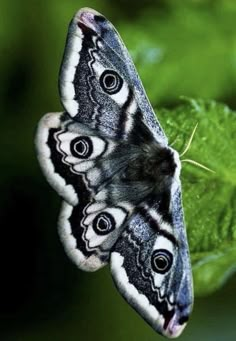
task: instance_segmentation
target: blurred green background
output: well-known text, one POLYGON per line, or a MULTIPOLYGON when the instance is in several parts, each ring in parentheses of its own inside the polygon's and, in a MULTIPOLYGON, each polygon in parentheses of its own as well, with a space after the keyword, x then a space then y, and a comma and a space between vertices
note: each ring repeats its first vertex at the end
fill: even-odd
MULTIPOLYGON (((126 304, 113 286, 108 267, 93 274, 77 270, 65 255, 56 230, 60 201, 57 195, 46 182, 40 171, 35 155, 33 140, 37 122, 45 112, 62 110, 57 89, 58 72, 63 52, 68 24, 75 12, 82 7, 92 7, 107 16, 117 28, 131 53, 151 101, 155 108, 165 107, 172 108, 178 103, 180 95, 206 99, 210 98, 227 104, 232 109, 236 110, 236 2, 227 0, 142 1, 108 0, 86 1, 74 0, 60 1, 0 0, 0 71, 1 77, 0 100, 1 126, 0 209, 1 227, 0 248, 2 264, 0 268, 1 295, 0 300, 0 340, 66 340, 70 341, 79 340, 141 340, 149 341, 162 339, 126 304)), ((219 290, 211 295, 196 298, 192 317, 180 340, 236 340, 236 277, 234 276, 219 290)))

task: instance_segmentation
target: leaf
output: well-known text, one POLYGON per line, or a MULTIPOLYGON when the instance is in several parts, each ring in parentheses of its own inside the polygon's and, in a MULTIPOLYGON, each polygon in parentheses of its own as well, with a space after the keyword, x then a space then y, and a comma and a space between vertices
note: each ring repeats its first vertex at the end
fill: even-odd
POLYGON ((236 148, 236 113, 223 104, 212 101, 195 100, 185 98, 185 103, 172 110, 161 109, 156 113, 171 142, 177 139, 174 148, 181 152, 189 138, 196 123, 199 124, 190 149, 184 157, 201 163, 214 170, 214 174, 186 163, 182 163, 182 171, 183 199, 189 244, 193 269, 195 291, 196 295, 203 295, 208 294, 219 288, 236 269, 236 158, 235 154, 236 148))

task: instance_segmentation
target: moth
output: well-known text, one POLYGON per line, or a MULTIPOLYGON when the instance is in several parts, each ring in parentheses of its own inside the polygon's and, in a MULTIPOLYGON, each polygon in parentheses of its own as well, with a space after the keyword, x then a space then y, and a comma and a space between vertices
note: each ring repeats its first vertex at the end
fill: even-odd
POLYGON ((168 145, 168 141, 145 94, 142 84, 126 48, 117 32, 110 22, 98 12, 88 8, 82 8, 74 17, 70 24, 59 79, 59 89, 64 112, 47 114, 40 121, 37 129, 36 144, 38 159, 44 174, 51 185, 63 199, 59 222, 59 234, 67 254, 80 269, 87 271, 95 271, 109 263, 115 285, 126 300, 157 332, 171 338, 180 335, 186 324, 192 309, 193 295, 191 267, 182 206, 180 175, 181 165, 178 153, 168 145))

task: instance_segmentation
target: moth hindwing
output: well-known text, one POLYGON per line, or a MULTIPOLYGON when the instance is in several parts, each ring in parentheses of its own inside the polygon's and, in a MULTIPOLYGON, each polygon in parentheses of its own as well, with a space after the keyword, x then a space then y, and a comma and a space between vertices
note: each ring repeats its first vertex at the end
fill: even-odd
POLYGON ((179 154, 169 146, 167 139, 151 107, 137 73, 125 46, 113 26, 104 16, 93 10, 85 8, 80 10, 74 17, 70 25, 59 78, 59 84, 61 100, 65 109, 64 113, 53 113, 45 115, 39 122, 36 139, 36 145, 39 162, 48 181, 63 199, 62 209, 59 220, 59 233, 67 253, 79 268, 88 271, 94 271, 109 263, 115 284, 123 296, 157 332, 169 337, 176 337, 181 333, 191 312, 193 300, 191 268, 181 200, 180 167, 179 154))

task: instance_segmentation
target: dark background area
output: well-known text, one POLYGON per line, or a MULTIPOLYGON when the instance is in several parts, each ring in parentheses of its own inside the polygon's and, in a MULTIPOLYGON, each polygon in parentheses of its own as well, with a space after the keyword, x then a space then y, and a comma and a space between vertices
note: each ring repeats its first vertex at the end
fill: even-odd
MULTIPOLYGON (((211 98, 224 102, 234 109, 236 108, 235 92, 236 76, 236 28, 224 16, 236 19, 236 6, 230 1, 184 1, 178 7, 174 1, 90 1, 26 1, 10 1, 2 0, 0 4, 1 21, 0 26, 0 65, 1 83, 0 98, 1 128, 0 141, 1 145, 0 172, 0 222, 1 226, 0 247, 1 258, 0 275, 1 286, 0 307, 0 340, 7 340, 135 340, 152 340, 161 339, 121 298, 112 283, 108 267, 96 273, 84 273, 76 268, 66 256, 58 237, 56 227, 60 204, 60 199, 47 183, 40 170, 36 158, 34 146, 34 135, 38 120, 47 111, 62 111, 57 88, 57 80, 68 24, 75 12, 80 8, 86 6, 94 8, 107 16, 120 31, 125 42, 131 49, 147 90, 154 105, 172 107, 177 101, 180 94, 188 96, 211 98), (150 72, 144 56, 145 46, 150 46, 149 37, 158 35, 157 27, 146 29, 147 18, 152 15, 151 22, 167 22, 162 31, 160 41, 154 48, 159 48, 177 41, 173 35, 174 28, 169 29, 171 15, 175 18, 175 13, 187 13, 193 15, 189 19, 189 37, 186 31, 182 43, 182 56, 177 47, 169 60, 165 53, 158 70, 158 65, 150 72), (211 41, 209 41, 209 55, 201 50, 198 44, 201 39, 197 34, 190 38, 194 26, 199 33, 198 22, 191 19, 199 17, 210 23, 205 28, 207 35, 210 30, 220 30, 214 37, 232 37, 232 44, 222 45, 222 49, 210 52, 211 41), (200 54, 193 57, 188 55, 194 47, 200 54), (183 69, 177 70, 176 55, 181 56, 179 62, 183 69), (232 65, 228 65, 228 56, 226 51, 230 51, 232 65), (135 26, 138 34, 133 38, 135 26), (158 72, 160 70, 160 85, 158 81, 158 72), (212 11, 218 15, 214 20, 212 11)), ((217 292, 209 296, 196 299, 192 318, 180 340, 236 340, 235 316, 236 308, 235 292, 236 282, 235 275, 217 292)), ((187 21, 189 16, 183 15, 180 20, 187 21)))

